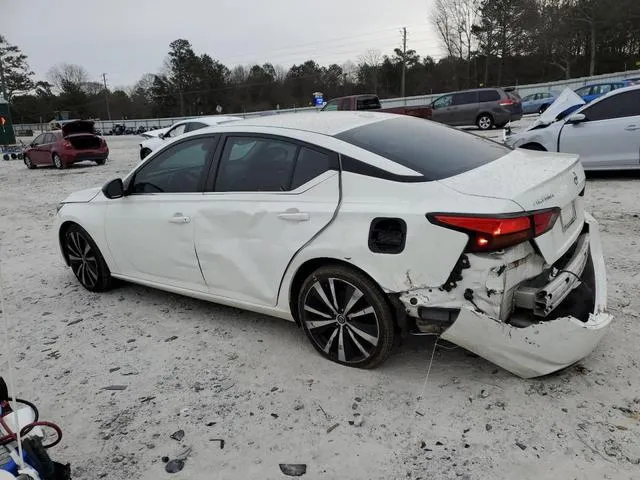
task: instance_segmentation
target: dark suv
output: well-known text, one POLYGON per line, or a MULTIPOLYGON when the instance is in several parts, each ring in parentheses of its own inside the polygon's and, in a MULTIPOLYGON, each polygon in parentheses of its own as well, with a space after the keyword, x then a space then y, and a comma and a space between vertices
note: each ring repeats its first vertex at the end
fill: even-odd
POLYGON ((476 125, 482 130, 487 130, 493 127, 502 128, 510 121, 515 121, 521 119, 523 113, 521 100, 517 94, 512 91, 508 92, 500 88, 484 88, 450 93, 437 98, 431 105, 432 112, 431 120, 454 126, 476 125))

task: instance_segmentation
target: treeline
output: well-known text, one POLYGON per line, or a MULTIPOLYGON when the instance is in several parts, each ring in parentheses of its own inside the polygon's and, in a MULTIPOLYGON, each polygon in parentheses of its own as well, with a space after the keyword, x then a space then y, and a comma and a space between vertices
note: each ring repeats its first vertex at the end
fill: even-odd
POLYGON ((61 111, 67 111, 73 117, 126 119, 211 114, 220 106, 223 113, 232 113, 309 106, 314 92, 321 91, 326 98, 373 91, 383 98, 399 96, 402 90, 402 69, 406 68, 405 95, 432 94, 466 87, 518 85, 640 68, 640 0, 436 0, 429 21, 439 36, 445 56, 437 61, 428 56, 421 57, 409 44, 406 52, 396 47, 389 56, 370 49, 354 62, 321 66, 312 59, 287 69, 270 63, 259 65, 227 67, 206 53, 195 52, 187 39, 178 39, 170 44, 167 59, 161 73, 144 75, 132 88, 107 90, 102 83, 88 81, 89 75, 81 66, 61 64, 48 73, 47 81, 33 82, 24 56, 0 37, 0 58, 10 81, 8 96, 12 98, 12 110, 15 123, 48 121, 61 111), (14 58, 9 69, 7 59, 14 58))

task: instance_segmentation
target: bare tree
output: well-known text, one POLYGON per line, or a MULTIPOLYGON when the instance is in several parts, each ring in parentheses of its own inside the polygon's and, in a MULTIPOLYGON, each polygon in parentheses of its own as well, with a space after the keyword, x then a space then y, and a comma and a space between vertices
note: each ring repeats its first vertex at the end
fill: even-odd
POLYGON ((358 58, 361 71, 365 73, 365 77, 369 77, 363 79, 367 84, 370 80, 374 92, 377 92, 378 86, 378 82, 379 68, 382 62, 383 57, 380 50, 370 49, 358 58))
POLYGON ((442 45, 448 56, 466 61, 467 73, 467 83, 470 84, 471 62, 472 53, 475 49, 475 43, 474 26, 478 18, 480 9, 480 0, 436 0, 431 17, 431 22, 438 32, 442 45))
POLYGON ((51 68, 46 76, 57 90, 62 91, 66 90, 70 87, 82 88, 88 81, 89 75, 85 68, 79 65, 62 63, 51 68))

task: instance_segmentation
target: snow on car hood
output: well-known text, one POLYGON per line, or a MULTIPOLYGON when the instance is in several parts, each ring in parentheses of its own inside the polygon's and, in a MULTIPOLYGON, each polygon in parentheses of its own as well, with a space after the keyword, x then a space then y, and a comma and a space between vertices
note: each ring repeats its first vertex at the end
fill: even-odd
POLYGON ((85 203, 91 201, 101 191, 101 187, 95 187, 73 192, 60 203, 85 203))
POLYGON ((554 122, 558 115, 570 108, 579 105, 584 105, 585 101, 570 88, 566 88, 557 98, 536 120, 527 130, 531 130, 542 125, 548 125, 554 122))
POLYGON ((163 128, 149 131, 139 134, 143 137, 148 138, 158 138, 160 134, 162 134, 168 131, 170 127, 165 127, 167 128, 163 128))

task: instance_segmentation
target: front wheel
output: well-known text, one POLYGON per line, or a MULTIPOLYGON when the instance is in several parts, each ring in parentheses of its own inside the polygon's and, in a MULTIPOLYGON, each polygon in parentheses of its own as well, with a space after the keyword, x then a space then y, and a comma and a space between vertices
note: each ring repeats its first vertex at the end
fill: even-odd
POLYGON ((99 249, 91 237, 84 229, 77 225, 72 225, 65 231, 63 247, 71 268, 75 276, 86 289, 93 292, 98 292, 108 290, 112 284, 112 278, 108 267, 99 249))
POLYGON ((37 166, 33 163, 28 154, 25 154, 23 158, 23 161, 27 168, 30 169, 35 169, 36 167, 37 166))
POLYGON ((488 130, 492 128, 494 123, 494 121, 491 115, 487 114, 483 114, 478 117, 477 121, 477 125, 480 130, 488 130))
POLYGON ((297 303, 299 318, 305 333, 314 347, 323 357, 340 364, 361 368, 371 368, 381 363, 389 357, 394 343, 395 325, 393 314, 384 294, 374 282, 361 273, 341 265, 334 265, 320 268, 307 277, 302 286, 298 295, 297 303))

